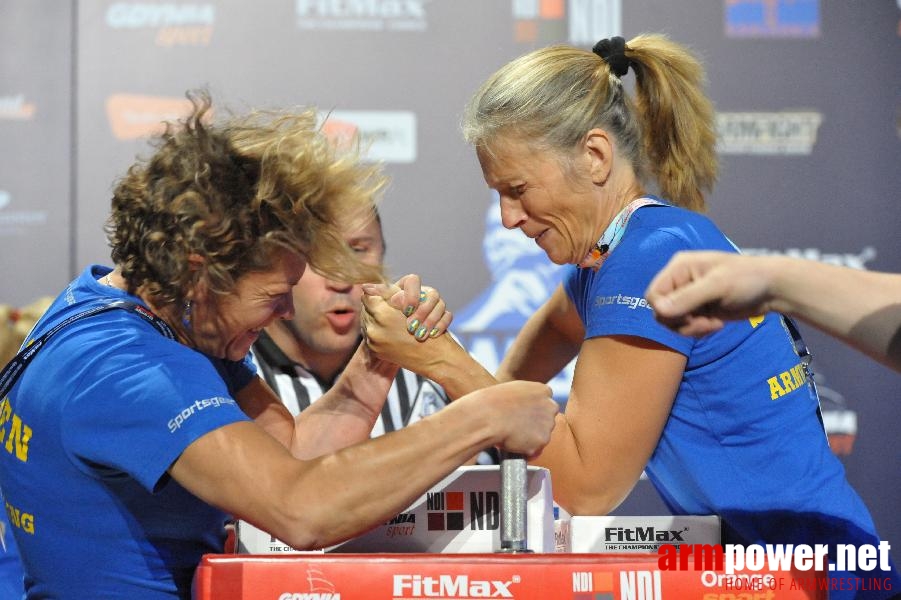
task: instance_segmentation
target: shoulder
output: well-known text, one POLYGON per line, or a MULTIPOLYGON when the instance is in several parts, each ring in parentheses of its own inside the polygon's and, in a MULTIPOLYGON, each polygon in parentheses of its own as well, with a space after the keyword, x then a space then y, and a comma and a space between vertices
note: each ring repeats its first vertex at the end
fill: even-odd
POLYGON ((694 248, 732 248, 732 244, 712 219, 705 215, 679 207, 668 205, 644 207, 636 211, 629 226, 624 244, 630 243, 639 244, 645 249, 650 250, 671 246, 677 249, 694 248))

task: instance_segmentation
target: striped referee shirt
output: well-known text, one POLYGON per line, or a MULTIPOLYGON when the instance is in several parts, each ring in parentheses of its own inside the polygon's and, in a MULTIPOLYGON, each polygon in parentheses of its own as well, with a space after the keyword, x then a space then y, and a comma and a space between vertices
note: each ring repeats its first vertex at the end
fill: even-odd
MULTIPOLYGON (((292 414, 297 415, 324 394, 331 387, 331 382, 322 381, 313 374, 287 357, 266 332, 262 331, 252 348, 253 359, 265 381, 275 391, 292 414)), ((435 412, 447 405, 449 400, 442 387, 428 379, 401 368, 396 375, 381 413, 372 430, 373 437, 399 429, 435 412)))

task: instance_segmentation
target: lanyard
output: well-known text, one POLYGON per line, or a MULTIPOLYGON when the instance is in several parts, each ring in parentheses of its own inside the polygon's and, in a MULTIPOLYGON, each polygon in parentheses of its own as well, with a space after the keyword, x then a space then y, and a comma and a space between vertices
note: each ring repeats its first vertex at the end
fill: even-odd
POLYGON ((172 340, 177 339, 169 325, 145 307, 129 301, 117 300, 108 304, 92 308, 67 318, 59 323, 21 350, 0 372, 0 398, 5 397, 41 348, 45 346, 49 339, 65 327, 76 321, 115 309, 123 309, 134 313, 153 325, 161 334, 172 340))
POLYGON ((665 206, 664 203, 649 197, 640 197, 629 203, 612 221, 594 246, 579 264, 579 268, 591 268, 596 271, 600 268, 608 256, 619 243, 624 233, 629 220, 634 212, 639 208, 649 205, 658 205, 665 206))

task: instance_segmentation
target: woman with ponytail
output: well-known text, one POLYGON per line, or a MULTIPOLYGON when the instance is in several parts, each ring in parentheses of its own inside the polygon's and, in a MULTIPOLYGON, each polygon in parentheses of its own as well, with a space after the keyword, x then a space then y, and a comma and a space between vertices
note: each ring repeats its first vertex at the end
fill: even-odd
MULTIPOLYGON (((775 312, 725 324, 720 331, 700 339, 681 335, 657 322, 644 293, 656 273, 679 251, 697 249, 738 252, 725 234, 702 212, 717 175, 715 112, 704 91, 704 68, 688 49, 660 35, 640 35, 626 42, 622 37, 600 41, 591 51, 565 46, 541 48, 514 60, 489 77, 467 105, 462 123, 465 139, 474 146, 487 185, 499 194, 502 223, 534 240, 555 264, 571 264, 562 284, 524 326, 493 377, 448 337, 418 346, 398 334, 400 317, 370 288, 368 343, 380 356, 426 375, 456 394, 514 379, 546 382, 578 356, 566 411, 558 415, 551 441, 531 463, 550 468, 556 501, 574 515, 604 515, 622 503, 644 470, 673 514, 715 514, 721 516, 725 543, 830 544, 880 544, 872 519, 828 445, 804 346, 790 320, 775 312), (623 84, 632 74, 634 94, 623 84)), ((832 577, 880 577, 898 587, 897 572, 830 573, 832 577)))

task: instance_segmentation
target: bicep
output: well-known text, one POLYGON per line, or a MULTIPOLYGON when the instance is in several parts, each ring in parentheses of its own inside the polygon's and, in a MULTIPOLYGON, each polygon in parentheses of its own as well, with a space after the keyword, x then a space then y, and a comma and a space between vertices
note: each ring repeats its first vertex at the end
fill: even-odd
POLYGON ((286 486, 297 478, 298 463, 282 445, 254 423, 242 421, 220 427, 203 435, 190 444, 170 467, 169 472, 177 482, 203 501, 239 518, 255 515, 254 521, 263 526, 271 527, 279 522, 270 509, 274 504, 268 500, 289 496, 286 486))
POLYGON ((583 447, 593 455, 605 452, 614 452, 628 462, 635 462, 633 469, 639 473, 655 448, 667 419, 680 383, 686 362, 682 354, 647 339, 629 336, 613 336, 588 339, 583 345, 574 375, 572 393, 565 412, 577 437, 584 442, 583 447))
POLYGON ((560 502, 579 514, 604 514, 620 503, 633 487, 658 443, 680 384, 686 361, 683 355, 650 340, 629 336, 608 336, 588 339, 583 343, 576 366, 572 388, 561 423, 555 431, 550 451, 540 460, 554 472, 555 490, 559 487, 560 502))

